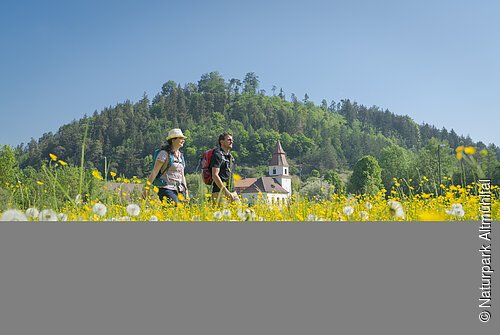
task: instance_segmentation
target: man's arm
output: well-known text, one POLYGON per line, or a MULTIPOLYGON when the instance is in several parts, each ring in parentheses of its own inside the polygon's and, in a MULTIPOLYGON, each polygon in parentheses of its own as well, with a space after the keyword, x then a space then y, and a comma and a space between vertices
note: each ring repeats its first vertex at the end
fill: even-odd
POLYGON ((212 167, 212 178, 215 184, 219 187, 221 193, 222 192, 223 192, 225 196, 229 198, 233 201, 235 201, 239 200, 239 198, 236 192, 230 192, 226 186, 224 184, 219 175, 220 168, 216 167, 212 167))

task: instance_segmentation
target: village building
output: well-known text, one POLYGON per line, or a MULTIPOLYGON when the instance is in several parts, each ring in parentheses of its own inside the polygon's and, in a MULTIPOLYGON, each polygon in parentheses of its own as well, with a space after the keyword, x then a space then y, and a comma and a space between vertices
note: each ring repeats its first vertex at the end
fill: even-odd
POLYGON ((244 200, 246 199, 249 203, 253 203, 257 201, 260 196, 264 202, 278 204, 285 204, 291 197, 291 177, 289 174, 289 166, 286 157, 286 155, 279 141, 278 141, 274 152, 268 166, 270 175, 258 178, 245 178, 235 182, 235 190, 244 200))

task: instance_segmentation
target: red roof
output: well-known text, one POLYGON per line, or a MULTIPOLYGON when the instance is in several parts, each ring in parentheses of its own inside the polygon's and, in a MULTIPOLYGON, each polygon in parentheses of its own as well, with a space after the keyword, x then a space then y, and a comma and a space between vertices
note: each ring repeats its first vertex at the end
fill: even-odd
POLYGON ((247 188, 240 193, 288 193, 288 191, 281 186, 274 178, 270 177, 263 177, 259 178, 247 188))

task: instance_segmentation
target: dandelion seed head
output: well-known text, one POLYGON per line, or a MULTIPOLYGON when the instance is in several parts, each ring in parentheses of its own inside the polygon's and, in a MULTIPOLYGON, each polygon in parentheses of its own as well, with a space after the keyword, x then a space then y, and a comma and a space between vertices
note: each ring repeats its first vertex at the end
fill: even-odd
POLYGON ((403 208, 402 207, 397 209, 396 209, 394 213, 394 217, 399 218, 405 219, 404 218, 405 216, 403 208))
POLYGON ((396 218, 400 218, 404 219, 405 216, 403 207, 402 206, 398 201, 394 200, 389 200, 388 203, 389 209, 392 216, 396 218))
POLYGON ((354 213, 354 209, 353 207, 348 205, 343 208, 343 212, 344 214, 349 216, 353 214, 354 213))
POLYGON ((216 219, 221 219, 223 215, 222 212, 218 211, 217 211, 213 213, 213 217, 216 219))
POLYGON ((307 217, 307 221, 317 221, 318 217, 317 216, 313 214, 309 214, 307 217))
POLYGON ((463 217, 465 214, 462 204, 452 204, 451 210, 445 210, 445 211, 447 214, 459 217, 463 217))
POLYGON ((370 202, 366 202, 365 205, 365 209, 366 207, 369 211, 370 210, 374 207, 373 206, 370 202))
POLYGON ((39 221, 57 221, 58 219, 57 214, 54 210, 50 209, 45 209, 41 211, 39 215, 39 221))
POLYGON ((231 215, 231 211, 229 209, 225 209, 222 211, 222 215, 225 217, 230 217, 231 215))
POLYGON ((150 221, 159 221, 157 216, 153 215, 152 215, 149 220, 150 221))
POLYGON ((139 206, 136 204, 129 204, 126 209, 127 213, 131 216, 137 216, 139 215, 141 210, 139 206))
POLYGON ((100 216, 104 216, 106 214, 107 210, 106 206, 104 204, 100 203, 96 203, 92 208, 93 213, 94 213, 100 216))
POLYGON ((33 219, 38 218, 39 214, 39 213, 38 209, 34 208, 28 208, 25 213, 28 218, 33 219))
POLYGON ((59 215, 58 213, 57 219, 58 217, 58 221, 66 221, 68 220, 68 216, 65 214, 64 213, 60 213, 59 215))
POLYGON ((25 214, 21 211, 16 209, 9 209, 2 213, 0 220, 1 221, 28 221, 28 219, 25 214))
POLYGON ((368 220, 369 216, 368 212, 366 211, 361 211, 360 215, 362 220, 368 220))

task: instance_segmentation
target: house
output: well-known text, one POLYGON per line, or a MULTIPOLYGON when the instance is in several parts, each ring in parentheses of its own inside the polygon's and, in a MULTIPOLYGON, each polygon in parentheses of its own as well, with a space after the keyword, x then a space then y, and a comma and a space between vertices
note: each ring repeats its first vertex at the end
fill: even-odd
POLYGON ((285 203, 291 198, 291 177, 289 174, 289 166, 286 159, 286 155, 279 141, 278 141, 272 157, 268 165, 269 169, 269 176, 257 178, 246 178, 235 182, 234 190, 250 203, 255 202, 259 196, 269 203, 277 203, 275 204, 285 203))

